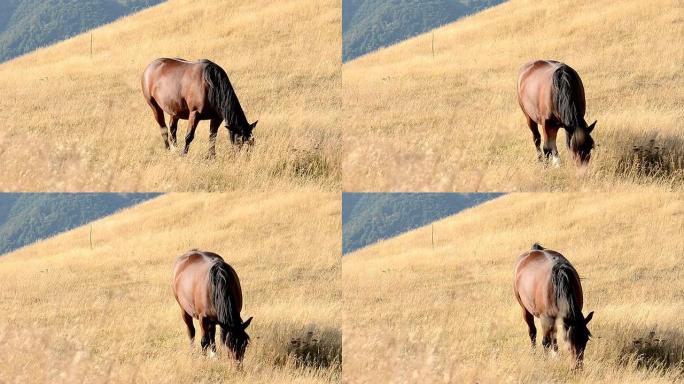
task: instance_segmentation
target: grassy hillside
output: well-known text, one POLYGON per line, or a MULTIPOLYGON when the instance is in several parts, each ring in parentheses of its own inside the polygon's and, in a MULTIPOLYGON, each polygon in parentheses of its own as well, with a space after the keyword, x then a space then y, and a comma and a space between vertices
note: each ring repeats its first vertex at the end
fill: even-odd
MULTIPOLYGON (((336 0, 317 2, 302 0, 272 1, 208 1, 172 0, 72 39, 0 65, 0 88, 7 97, 0 99, 0 108, 7 118, 0 133, 0 160, 4 165, 0 185, 0 190, 77 191, 199 190, 336 189, 340 185, 338 116, 340 108, 340 3, 336 0), (165 56, 192 59, 209 58, 226 69, 249 120, 260 120, 255 132, 256 146, 250 151, 236 152, 231 148, 226 130, 222 127, 217 140, 217 159, 207 161, 209 122, 200 123, 188 157, 164 150, 160 133, 140 90, 140 75, 151 60, 165 56), (90 52, 91 35, 93 39, 93 56, 90 52)), ((184 138, 187 121, 180 121, 179 138, 184 138)))
POLYGON ((464 16, 502 2, 504 0, 403 0, 383 1, 343 0, 343 60, 347 61, 382 47, 387 46, 445 24, 464 16))
POLYGON ((127 207, 137 204, 157 196, 157 194, 115 194, 111 193, 97 194, 86 193, 80 194, 25 193, 11 194, 0 194, 0 255, 15 249, 37 241, 74 228, 127 207))
POLYGON ((415 190, 459 191, 564 190, 661 190, 681 189, 684 184, 684 107, 684 79, 681 68, 684 56, 680 41, 684 31, 684 10, 680 1, 666 0, 649 1, 548 1, 512 0, 434 31, 434 58, 432 52, 433 33, 427 33, 343 65, 344 189, 350 191, 415 190), (565 148, 564 132, 559 133, 559 148, 563 166, 559 169, 548 169, 537 161, 531 134, 516 101, 515 91, 518 69, 523 63, 537 58, 554 59, 566 62, 578 71, 584 82, 587 100, 587 121, 599 120, 593 135, 598 146, 586 174, 578 174, 565 148))
POLYGON ((681 262, 684 246, 681 230, 684 225, 684 198, 671 194, 513 194, 499 198, 435 223, 435 251, 430 246, 431 227, 425 227, 360 250, 343 258, 344 310, 343 324, 344 378, 349 383, 406 382, 478 383, 591 383, 604 382, 627 383, 667 383, 684 380, 684 339, 682 313, 684 309, 684 269, 681 262), (594 336, 587 346, 584 372, 573 373, 568 354, 563 352, 555 359, 530 350, 527 329, 512 291, 514 263, 518 255, 529 248, 534 241, 565 254, 583 277, 585 312, 596 311, 589 327, 594 336))
POLYGON ((0 62, 4 61, 82 32, 111 21, 140 9, 160 2, 162 0, 83 0, 79 1, 67 0, 4 0, 0 6, 0 62))
POLYGON ((93 223, 93 249, 88 242, 89 228, 79 228, 0 258, 0 341, 0 382, 42 382, 61 383, 140 382, 321 383, 338 381, 340 376, 341 343, 340 326, 340 199, 334 195, 294 193, 273 195, 213 194, 172 194, 163 196, 93 223), (216 360, 201 356, 197 339, 193 350, 189 348, 185 327, 171 289, 172 268, 176 257, 193 247, 212 250, 222 255, 236 270, 241 280, 244 297, 243 316, 254 316, 248 332, 252 339, 240 370, 222 352, 216 360))

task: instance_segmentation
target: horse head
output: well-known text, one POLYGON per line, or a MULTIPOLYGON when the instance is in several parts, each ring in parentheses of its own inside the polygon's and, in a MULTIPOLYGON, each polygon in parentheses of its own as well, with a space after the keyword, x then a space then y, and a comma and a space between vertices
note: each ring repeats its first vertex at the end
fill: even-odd
POLYGON ((586 127, 586 123, 576 128, 570 136, 569 139, 568 145, 571 150, 573 158, 577 165, 582 166, 586 166, 589 162, 591 156, 591 152, 594 147, 594 143, 593 139, 590 135, 594 128, 596 123, 596 120, 590 125, 586 127))
POLYGON ((241 147, 244 145, 252 146, 254 143, 253 131, 257 124, 258 120, 253 123, 248 124, 237 131, 232 130, 230 126, 226 124, 226 128, 229 130, 231 143, 236 146, 241 147))
POLYGON ((584 353, 587 343, 591 336, 591 334, 587 327, 587 325, 594 315, 592 310, 585 319, 580 313, 579 318, 573 320, 565 319, 564 318, 565 334, 567 342, 566 344, 575 361, 575 368, 582 368, 583 363, 584 353))
POLYGON ((246 348, 250 341, 250 337, 245 331, 251 322, 252 318, 251 316, 247 321, 228 328, 225 337, 224 342, 237 361, 242 361, 246 348))

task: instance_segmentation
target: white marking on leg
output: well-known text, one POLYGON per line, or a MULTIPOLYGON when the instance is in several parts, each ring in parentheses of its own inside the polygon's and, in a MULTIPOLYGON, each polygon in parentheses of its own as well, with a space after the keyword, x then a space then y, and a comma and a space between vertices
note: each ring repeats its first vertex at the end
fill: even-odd
POLYGON ((549 146, 551 150, 552 160, 552 165, 557 168, 560 167, 561 163, 560 159, 556 145, 556 141, 552 139, 549 143, 549 146))
POLYGON ((215 359, 217 358, 217 354, 213 351, 210 351, 209 356, 211 359, 215 359))

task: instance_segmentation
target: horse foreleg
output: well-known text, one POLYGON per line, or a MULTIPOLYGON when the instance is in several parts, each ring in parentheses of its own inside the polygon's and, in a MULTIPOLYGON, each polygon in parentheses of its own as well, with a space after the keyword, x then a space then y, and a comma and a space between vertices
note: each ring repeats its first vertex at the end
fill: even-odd
POLYGON ((169 129, 170 133, 170 143, 173 148, 177 145, 177 130, 179 118, 176 116, 172 115, 170 119, 169 129))
POLYGON ((544 136, 544 141, 543 150, 544 156, 547 160, 551 156, 552 165, 556 167, 560 167, 560 159, 557 148, 556 144, 556 140, 558 129, 559 128, 555 127, 543 126, 544 136))
POLYGON ((552 346, 553 342, 553 339, 555 335, 555 318, 549 317, 542 317, 541 319, 543 336, 542 343, 545 350, 552 346))
POLYGON ((181 309, 182 315, 182 317, 187 327, 188 335, 190 340, 190 344, 192 345, 194 341, 195 335, 195 330, 192 317, 188 314, 185 310, 181 309))
POLYGON ((534 316, 530 313, 523 307, 523 317, 525 321, 528 326, 529 335, 531 342, 532 349, 533 348, 534 348, 536 343, 536 339, 537 331, 534 321, 534 316))
POLYGON ((209 134, 210 147, 208 155, 209 159, 215 157, 215 150, 216 138, 218 130, 222 121, 223 120, 217 119, 213 119, 215 120, 211 120, 210 125, 210 136, 209 134))
POLYGON ((190 143, 194 140, 195 131, 199 121, 197 111, 192 111, 189 116, 187 133, 185 139, 185 146, 182 154, 188 154, 190 143))

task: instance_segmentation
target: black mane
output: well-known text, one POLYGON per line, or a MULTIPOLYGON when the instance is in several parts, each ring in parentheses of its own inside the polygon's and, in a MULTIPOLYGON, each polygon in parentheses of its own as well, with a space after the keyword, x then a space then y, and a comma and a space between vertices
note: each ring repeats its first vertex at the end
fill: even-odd
POLYGON ((248 125, 247 119, 233 88, 225 71, 219 65, 205 59, 200 61, 205 64, 203 72, 204 79, 208 86, 208 100, 213 107, 223 118, 228 124, 231 130, 236 132, 243 133, 248 125))
POLYGON ((561 122, 566 130, 572 132, 577 128, 586 126, 583 116, 580 116, 579 111, 578 101, 581 97, 580 91, 581 87, 579 76, 574 70, 565 64, 561 64, 556 70, 553 75, 553 101, 554 107, 558 114, 561 122))
POLYGON ((233 328, 242 324, 239 312, 235 311, 233 303, 234 298, 232 294, 229 290, 228 280, 231 274, 230 267, 224 262, 218 259, 210 269, 210 283, 212 290, 212 296, 219 323, 222 326, 233 328))

